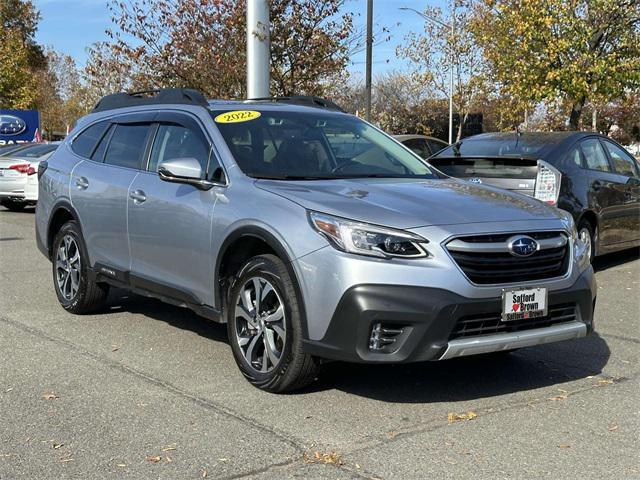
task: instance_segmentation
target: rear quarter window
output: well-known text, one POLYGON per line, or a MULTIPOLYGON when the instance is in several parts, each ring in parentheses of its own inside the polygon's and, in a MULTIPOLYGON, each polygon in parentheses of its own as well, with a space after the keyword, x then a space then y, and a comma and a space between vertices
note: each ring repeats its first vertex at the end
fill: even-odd
POLYGON ((83 131, 73 140, 71 147, 72 151, 78 155, 86 158, 90 158, 94 148, 104 133, 108 125, 107 121, 94 124, 83 131))

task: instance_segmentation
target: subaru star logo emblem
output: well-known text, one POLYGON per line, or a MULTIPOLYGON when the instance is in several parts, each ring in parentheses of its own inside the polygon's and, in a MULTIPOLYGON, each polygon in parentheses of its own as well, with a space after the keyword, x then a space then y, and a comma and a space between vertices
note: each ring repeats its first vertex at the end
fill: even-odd
POLYGON ((531 255, 535 253, 538 249, 538 243, 532 238, 528 236, 515 236, 508 239, 508 249, 511 254, 518 257, 526 257, 531 255))
POLYGON ((0 134, 5 135, 18 135, 24 132, 27 128, 26 122, 20 118, 16 116, 10 115, 0 115, 0 134))
POLYGON ((480 178, 474 177, 467 180, 471 183, 480 184, 482 184, 482 180, 480 178))

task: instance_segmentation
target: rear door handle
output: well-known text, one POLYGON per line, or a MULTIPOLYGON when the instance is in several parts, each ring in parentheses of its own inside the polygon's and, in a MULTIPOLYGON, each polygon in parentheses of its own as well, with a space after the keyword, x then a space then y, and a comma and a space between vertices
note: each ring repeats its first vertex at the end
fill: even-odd
POLYGON ((131 192, 130 192, 129 196, 136 204, 140 204, 146 201, 146 197, 145 193, 141 190, 136 190, 131 192))
POLYGON ((87 178, 85 177, 80 177, 75 180, 76 187, 80 190, 84 190, 88 188, 89 186, 89 182, 87 178))

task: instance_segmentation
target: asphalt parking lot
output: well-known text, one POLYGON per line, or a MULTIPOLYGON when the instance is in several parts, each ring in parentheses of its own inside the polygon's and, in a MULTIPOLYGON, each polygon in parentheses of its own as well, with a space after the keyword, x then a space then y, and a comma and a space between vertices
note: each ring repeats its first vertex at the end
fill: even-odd
POLYGON ((598 333, 584 339, 523 350, 505 357, 467 358, 447 362, 402 366, 369 367, 336 363, 327 365, 318 383, 300 393, 280 396, 264 393, 250 386, 239 373, 225 340, 226 329, 184 310, 121 291, 112 292, 109 310, 96 316, 72 316, 59 308, 51 282, 50 265, 35 247, 33 210, 14 214, 0 209, 0 479, 91 478, 274 478, 365 479, 478 478, 640 478, 640 263, 638 249, 609 256, 597 261, 599 292, 596 320, 598 333))

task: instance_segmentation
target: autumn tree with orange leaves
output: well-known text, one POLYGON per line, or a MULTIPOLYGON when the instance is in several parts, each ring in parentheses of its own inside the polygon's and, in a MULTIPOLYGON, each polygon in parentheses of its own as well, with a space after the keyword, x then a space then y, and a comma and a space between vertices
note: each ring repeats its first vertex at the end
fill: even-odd
MULTIPOLYGON (((113 27, 108 31, 111 40, 105 44, 96 45, 91 49, 88 64, 88 80, 90 84, 133 89, 145 89, 165 87, 187 87, 199 89, 209 97, 230 98, 243 98, 246 94, 246 2, 231 0, 111 0, 109 6, 112 16, 113 27)), ((354 34, 352 14, 340 12, 344 0, 272 0, 270 4, 271 18, 271 94, 276 95, 307 94, 323 95, 332 79, 345 74, 350 52, 355 48, 360 40, 354 34)))

